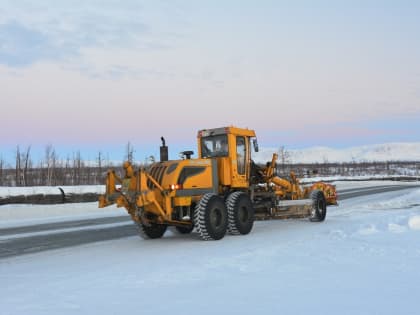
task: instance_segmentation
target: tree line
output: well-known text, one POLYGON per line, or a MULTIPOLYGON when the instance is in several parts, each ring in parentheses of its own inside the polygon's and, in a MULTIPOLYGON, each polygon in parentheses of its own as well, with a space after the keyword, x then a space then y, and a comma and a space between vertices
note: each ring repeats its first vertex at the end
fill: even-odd
POLYGON ((376 175, 389 176, 407 176, 420 177, 420 162, 416 161, 394 161, 370 162, 364 161, 366 162, 355 162, 333 163, 329 162, 317 163, 285 163, 277 166, 278 174, 281 176, 287 177, 291 170, 294 172, 300 177, 334 176, 372 176, 376 175))
POLYGON ((278 152, 277 172, 280 177, 288 177, 291 171, 295 172, 299 178, 307 177, 328 176, 372 176, 376 175, 389 176, 411 176, 420 177, 420 161, 359 161, 353 160, 349 162, 344 162, 338 163, 330 162, 325 157, 321 163, 295 163, 292 161, 290 152, 283 146, 279 146, 278 152))
MULTIPOLYGON (((107 170, 111 168, 116 169, 117 173, 122 174, 122 162, 126 160, 134 162, 134 147, 128 142, 121 163, 114 163, 105 158, 103 152, 98 152, 94 161, 84 160, 79 150, 71 155, 61 159, 53 146, 48 144, 45 148, 43 157, 39 162, 34 162, 31 156, 31 146, 24 148, 17 146, 15 152, 14 165, 7 164, 0 156, 0 186, 44 186, 77 185, 103 185, 105 181, 107 170)), ((278 176, 287 177, 292 170, 300 177, 333 176, 391 175, 410 176, 420 176, 420 162, 414 161, 361 162, 333 163, 326 161, 312 164, 304 163, 293 163, 287 151, 282 146, 279 150, 279 157, 277 167, 278 176)), ((155 158, 151 156, 148 160, 141 163, 133 163, 138 166, 154 162, 155 158)))
POLYGON ((76 151, 72 155, 62 159, 58 154, 55 148, 51 144, 45 147, 44 154, 40 161, 34 162, 31 155, 31 145, 23 149, 17 145, 14 156, 14 165, 6 164, 4 159, 0 156, 0 186, 48 186, 71 185, 97 185, 104 184, 108 168, 113 168, 122 171, 122 161, 127 160, 133 162, 134 158, 134 149, 130 142, 128 142, 125 149, 125 153, 121 163, 109 162, 109 158, 105 158, 102 152, 97 153, 94 161, 84 160, 80 151, 76 151))

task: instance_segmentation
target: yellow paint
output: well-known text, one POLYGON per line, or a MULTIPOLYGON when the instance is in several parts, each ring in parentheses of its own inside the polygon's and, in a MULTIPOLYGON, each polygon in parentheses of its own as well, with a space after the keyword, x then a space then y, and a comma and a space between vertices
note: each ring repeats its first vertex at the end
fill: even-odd
POLYGON ((174 200, 174 206, 187 206, 191 205, 191 197, 189 196, 187 197, 175 197, 174 200))

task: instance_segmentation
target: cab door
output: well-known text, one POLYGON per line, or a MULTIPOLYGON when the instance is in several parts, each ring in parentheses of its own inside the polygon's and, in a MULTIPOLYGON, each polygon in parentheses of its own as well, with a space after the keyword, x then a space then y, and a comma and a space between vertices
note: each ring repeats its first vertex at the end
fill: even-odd
POLYGON ((248 188, 249 178, 249 138, 245 136, 234 135, 232 141, 234 145, 233 155, 232 162, 232 168, 233 172, 232 185, 233 187, 244 188, 248 188))

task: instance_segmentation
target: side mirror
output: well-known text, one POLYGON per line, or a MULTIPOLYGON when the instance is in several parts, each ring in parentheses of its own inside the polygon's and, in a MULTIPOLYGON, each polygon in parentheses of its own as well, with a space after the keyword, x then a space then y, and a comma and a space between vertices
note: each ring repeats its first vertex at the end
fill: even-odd
POLYGON ((258 143, 256 138, 252 139, 254 150, 255 152, 259 152, 259 150, 258 143))

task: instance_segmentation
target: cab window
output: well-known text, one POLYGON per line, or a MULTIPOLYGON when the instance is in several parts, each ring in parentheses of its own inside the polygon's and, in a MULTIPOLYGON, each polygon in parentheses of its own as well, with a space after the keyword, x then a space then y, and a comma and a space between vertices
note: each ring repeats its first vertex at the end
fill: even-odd
POLYGON ((228 146, 227 135, 215 135, 217 136, 213 136, 205 137, 201 138, 201 148, 202 156, 203 158, 214 157, 227 157, 229 154, 228 150, 228 146))
POLYGON ((236 140, 237 160, 237 168, 238 174, 244 175, 245 173, 245 165, 246 153, 245 138, 241 136, 237 136, 236 140))

